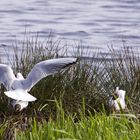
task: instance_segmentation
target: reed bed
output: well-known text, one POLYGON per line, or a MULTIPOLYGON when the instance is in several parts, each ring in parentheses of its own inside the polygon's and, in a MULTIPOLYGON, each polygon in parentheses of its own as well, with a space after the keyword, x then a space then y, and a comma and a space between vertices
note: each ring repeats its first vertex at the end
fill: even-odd
POLYGON ((81 43, 77 45, 73 46, 62 45, 60 40, 53 40, 50 35, 45 41, 40 41, 38 37, 34 38, 26 36, 21 44, 16 43, 13 47, 13 57, 6 53, 9 64, 13 67, 15 74, 20 71, 26 77, 29 72, 35 64, 43 60, 62 57, 77 57, 79 62, 60 73, 45 78, 35 85, 30 92, 33 95, 39 99, 35 102, 30 104, 27 109, 19 114, 14 114, 12 109, 7 105, 8 99, 3 93, 5 89, 2 85, 0 88, 1 93, 0 100, 1 98, 0 107, 0 137, 1 139, 11 135, 16 139, 48 139, 90 139, 130 139, 138 138, 139 129, 140 125, 138 120, 140 111, 140 73, 139 56, 135 54, 131 48, 124 47, 118 52, 112 46, 106 54, 101 56, 99 52, 95 52, 92 56, 88 47, 83 46, 81 43), (134 118, 129 117, 115 117, 110 115, 108 104, 109 97, 115 90, 116 86, 117 86, 126 91, 127 115, 132 114, 138 117, 134 118), (90 57, 85 57, 85 54, 90 54, 90 57), (69 54, 69 46, 71 51, 69 54))

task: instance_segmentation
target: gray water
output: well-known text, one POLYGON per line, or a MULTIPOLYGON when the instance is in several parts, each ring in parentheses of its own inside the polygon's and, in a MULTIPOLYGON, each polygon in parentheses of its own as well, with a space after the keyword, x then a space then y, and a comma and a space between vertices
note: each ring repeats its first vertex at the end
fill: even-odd
POLYGON ((140 46, 140 0, 0 0, 0 44, 9 45, 16 40, 20 42, 22 41, 26 30, 30 31, 33 36, 38 32, 40 38, 43 39, 47 37, 51 31, 54 38, 58 39, 62 39, 71 42, 83 40, 81 41, 86 44, 93 50, 99 49, 103 51, 107 49, 108 44, 112 44, 119 49, 120 49, 124 41, 128 46, 132 46, 136 51, 140 46))

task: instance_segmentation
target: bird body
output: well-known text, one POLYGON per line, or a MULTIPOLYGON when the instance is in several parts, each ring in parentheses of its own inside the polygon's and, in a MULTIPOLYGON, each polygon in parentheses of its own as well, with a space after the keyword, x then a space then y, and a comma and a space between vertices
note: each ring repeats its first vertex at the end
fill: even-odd
POLYGON ((119 87, 116 87, 116 89, 115 93, 117 96, 117 97, 115 100, 112 96, 109 101, 109 105, 112 111, 113 110, 117 111, 125 109, 126 106, 125 101, 125 95, 126 91, 122 90, 119 90, 119 87))
POLYGON ((10 66, 4 64, 0 64, 0 82, 6 87, 7 91, 3 92, 6 93, 4 94, 13 99, 14 99, 12 103, 14 109, 16 105, 20 105, 20 111, 28 106, 28 102, 31 102, 36 100, 36 98, 29 94, 28 91, 38 82, 43 78, 56 73, 65 68, 77 62, 77 58, 56 58, 58 59, 53 59, 42 61, 36 64, 25 79, 24 78, 21 73, 17 73, 17 76, 14 75, 13 71, 10 66))

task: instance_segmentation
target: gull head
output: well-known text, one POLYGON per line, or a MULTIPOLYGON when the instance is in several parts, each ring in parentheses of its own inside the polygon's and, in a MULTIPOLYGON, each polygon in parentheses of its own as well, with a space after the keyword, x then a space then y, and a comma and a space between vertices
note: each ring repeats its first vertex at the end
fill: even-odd
POLYGON ((11 103, 15 111, 16 112, 20 112, 21 111, 28 106, 28 102, 26 101, 21 101, 13 100, 12 103, 11 103))
POLYGON ((16 104, 13 108, 14 108, 15 112, 19 112, 23 109, 21 109, 21 105, 20 104, 16 104))
POLYGON ((14 108, 15 112, 19 112, 23 109, 21 109, 21 105, 20 104, 16 104, 14 108))

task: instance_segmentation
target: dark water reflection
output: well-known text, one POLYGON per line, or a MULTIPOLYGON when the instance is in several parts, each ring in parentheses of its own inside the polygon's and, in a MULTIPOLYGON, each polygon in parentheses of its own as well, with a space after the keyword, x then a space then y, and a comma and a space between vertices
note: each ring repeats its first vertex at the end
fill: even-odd
POLYGON ((108 42, 114 43, 118 50, 123 39, 130 45, 140 47, 140 0, 96 0, 98 1, 92 0, 61 0, 63 1, 57 0, 11 0, 1 0, 0 3, 1 8, 0 9, 0 44, 10 44, 15 38, 19 41, 23 39, 25 28, 33 33, 31 34, 35 36, 37 31, 43 40, 49 33, 51 30, 54 34, 54 38, 62 38, 70 41, 73 40, 81 40, 85 43, 88 43, 92 49, 99 48, 106 50, 108 42))

